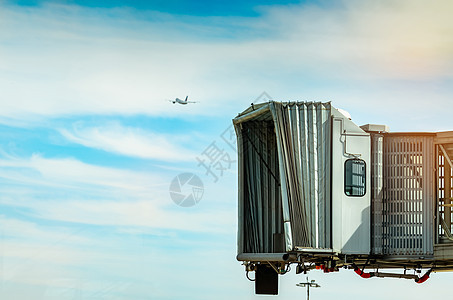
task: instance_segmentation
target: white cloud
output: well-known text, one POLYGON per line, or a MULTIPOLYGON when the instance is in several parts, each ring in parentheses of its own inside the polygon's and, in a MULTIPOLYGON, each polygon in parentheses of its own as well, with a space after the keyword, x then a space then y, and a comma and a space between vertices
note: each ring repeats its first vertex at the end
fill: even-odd
POLYGON ((329 8, 309 5, 274 8, 267 9, 269 26, 274 28, 283 39, 273 44, 277 47, 286 44, 291 50, 282 49, 275 54, 291 53, 288 61, 300 66, 306 66, 328 77, 348 78, 354 80, 367 78, 374 79, 417 79, 436 78, 440 76, 452 77, 451 68, 453 56, 453 24, 449 13, 453 8, 452 1, 436 1, 436 5, 422 1, 368 1, 346 0, 337 6, 329 8))
POLYGON ((74 189, 89 190, 95 188, 101 188, 107 191, 112 188, 118 191, 141 192, 146 191, 151 187, 165 183, 163 176, 145 172, 126 170, 99 166, 88 164, 72 158, 50 159, 36 154, 27 159, 14 157, 10 157, 5 159, 0 159, 0 166, 3 170, 0 175, 0 178, 4 178, 17 184, 34 185, 46 187, 55 187, 69 189, 74 189))
MULTIPOLYGON (((43 220, 48 220, 117 227, 120 230, 126 230, 136 227, 135 231, 154 229, 172 229, 205 232, 224 232, 235 224, 234 211, 218 212, 214 206, 203 209, 181 209, 172 202, 168 190, 170 182, 175 174, 170 174, 134 171, 92 165, 73 159, 50 159, 34 155, 29 159, 9 158, 0 160, 0 180, 8 183, 8 187, 3 188, 0 197, 0 204, 10 207, 24 208, 27 215, 36 217, 43 220)), ((18 228, 22 228, 23 223, 11 224, 18 228)), ((37 232, 31 227, 27 227, 28 231, 37 232)))
POLYGON ((112 226, 122 232, 141 232, 145 233, 152 229, 179 230, 204 233, 209 232, 213 233, 224 234, 234 227, 236 219, 233 211, 219 211, 190 209, 175 209, 171 207, 176 205, 168 198, 167 203, 162 203, 151 196, 145 200, 130 199, 126 200, 104 201, 93 201, 71 200, 47 201, 42 203, 30 204, 28 207, 32 209, 35 216, 49 220, 53 220, 83 224, 107 226, 112 226))
MULTIPOLYGON (((31 243, 38 243, 50 244, 55 243, 67 245, 70 244, 87 245, 94 242, 92 240, 80 235, 82 228, 71 229, 47 226, 47 227, 39 225, 30 221, 24 221, 0 215, 0 226, 2 229, 0 238, 2 239, 13 237, 16 241, 20 240, 21 241, 26 240, 31 243)), ((12 252, 18 254, 16 250, 12 252)))
MULTIPOLYGON (((55 116, 81 114, 141 114, 185 117, 193 115, 232 115, 241 111, 264 90, 279 100, 334 100, 334 104, 351 112, 354 119, 366 120, 370 115, 394 128, 395 119, 412 118, 423 131, 428 126, 433 130, 441 124, 449 128, 452 89, 441 86, 453 78, 451 1, 364 1, 348 0, 335 7, 301 5, 263 8, 261 16, 256 18, 177 18, 161 15, 139 21, 133 11, 88 9, 74 6, 46 6, 20 9, 0 3, 0 119, 25 126, 29 119, 40 120, 55 116), (169 103, 164 99, 188 95, 201 102, 195 105, 180 106, 169 103), (218 38, 234 24, 239 24, 228 38, 218 38), (430 117, 428 125, 419 121, 426 116, 430 117)), ((92 288, 92 299, 111 289, 126 278, 140 285, 139 296, 164 290, 160 297, 215 297, 227 286, 234 286, 238 299, 252 293, 253 286, 243 278, 243 268, 230 257, 219 251, 219 239, 202 241, 210 246, 199 253, 197 247, 182 245, 178 238, 168 242, 171 253, 162 245, 148 249, 152 256, 145 264, 136 254, 137 244, 128 245, 129 239, 116 237, 118 232, 137 233, 163 229, 191 231, 201 233, 229 233, 226 239, 234 247, 235 222, 233 196, 234 183, 219 183, 210 200, 206 198, 194 210, 175 207, 168 195, 168 184, 174 174, 135 171, 92 165, 73 159, 52 159, 35 155, 27 159, 7 157, 0 160, 1 205, 45 223, 73 222, 81 226, 85 224, 106 226, 104 233, 115 235, 114 241, 96 232, 98 243, 92 242, 86 252, 63 245, 47 248, 47 241, 63 238, 66 232, 12 219, 0 219, 0 226, 17 238, 27 242, 2 241, 3 261, 9 285, 13 281, 52 286, 70 286, 80 280, 92 288), (227 270, 224 280, 211 282, 212 264, 200 264, 201 261, 215 262, 217 269, 227 270), (55 264, 67 265, 80 262, 79 270, 59 269, 55 264), (35 245, 28 235, 44 241, 41 245, 35 245), (175 257, 185 257, 187 262, 183 267, 175 257), (67 284, 57 280, 64 277, 75 280, 67 284), (15 272, 16 263, 29 259, 15 272), (175 281, 184 288, 171 290, 175 281), (233 267, 241 271, 231 277, 233 267), (206 286, 211 287, 211 294, 206 293, 206 286)), ((168 137, 130 128, 110 126, 94 127, 82 126, 60 131, 69 140, 86 146, 130 156, 173 160, 182 149, 168 137), (162 144, 169 151, 164 154, 162 144)), ((392 291, 399 288, 400 297, 413 298, 417 296, 409 282, 392 281, 392 291)), ((352 283, 357 287, 364 285, 376 299, 381 298, 379 282, 355 279, 352 283)), ((284 277, 282 296, 300 297, 300 289, 284 277)), ((344 283, 354 275, 333 275, 332 282, 323 277, 329 284, 344 283)), ((435 289, 424 286, 427 294, 442 290, 448 277, 441 277, 435 289)), ((32 287, 22 285, 5 290, 7 295, 15 295, 32 287)), ((87 238, 76 236, 67 242, 86 247, 87 238)), ((38 298, 33 290, 22 299, 38 298)), ((347 299, 351 295, 335 293, 336 298, 347 299)), ((332 294, 330 289, 321 289, 318 293, 332 294)))
MULTIPOLYGON (((278 99, 309 97, 315 100, 340 100, 348 103, 353 93, 373 104, 379 104, 383 101, 369 96, 382 90, 387 104, 410 101, 402 97, 414 88, 401 85, 389 85, 390 80, 417 81, 417 88, 432 94, 437 90, 429 84, 433 81, 451 80, 453 65, 453 25, 449 13, 453 7, 450 1, 436 1, 436 5, 422 1, 384 1, 378 2, 348 0, 334 7, 319 7, 312 5, 299 5, 262 8, 262 15, 255 18, 180 18, 154 13, 138 19, 132 10, 89 9, 72 6, 46 6, 22 10, 9 6, 2 7, 0 37, 7 42, 0 48, 1 60, 0 84, 1 96, 0 114, 7 116, 36 114, 51 115, 94 113, 103 114, 131 114, 142 113, 156 115, 234 115, 264 90, 278 99), (164 99, 188 95, 202 102, 191 106, 172 105, 164 99), (236 38, 219 38, 214 35, 215 30, 225 30, 235 27, 236 38), (114 22, 120 16, 121 22, 114 22)), ((441 104, 452 95, 451 91, 440 91, 441 104)), ((415 100, 422 101, 426 96, 420 93, 415 100)))
MULTIPOLYGON (((187 139, 185 136, 157 134, 137 128, 123 126, 118 123, 111 123, 100 126, 87 127, 80 123, 76 123, 72 130, 65 129, 61 129, 60 133, 71 142, 77 143, 86 146, 118 154, 147 159, 154 159, 173 162, 189 161, 193 161, 197 154, 176 144, 187 139)), ((188 137, 188 132, 181 128, 181 132, 186 132, 188 137)))

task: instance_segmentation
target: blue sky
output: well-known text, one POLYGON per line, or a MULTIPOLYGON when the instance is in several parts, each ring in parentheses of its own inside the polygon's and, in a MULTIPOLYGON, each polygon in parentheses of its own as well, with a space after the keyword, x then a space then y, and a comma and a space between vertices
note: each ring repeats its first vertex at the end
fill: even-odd
POLYGON ((89 1, 86 0, 82 1, 78 0, 72 1, 45 1, 25 0, 23 1, 7 1, 7 3, 17 4, 23 6, 39 6, 45 3, 64 3, 70 5, 74 5, 93 8, 131 8, 139 10, 149 10, 163 12, 178 15, 205 16, 259 16, 258 10, 260 6, 279 5, 297 4, 304 3, 315 3, 318 5, 326 4, 331 5, 338 1, 280 1, 276 0, 254 1, 240 1, 236 0, 228 1, 189 1, 185 0, 149 1, 125 1, 119 0, 105 1, 101 0, 89 1))
MULTIPOLYGON (((357 124, 374 123, 388 124, 392 131, 429 131, 450 130, 453 93, 453 26, 450 1, 361 1, 116 1, 0 1, 0 295, 7 299, 254 299, 253 284, 246 280, 242 267, 236 260, 236 167, 233 163, 216 181, 196 160, 213 143, 233 159, 236 154, 222 138, 235 115, 242 111, 264 91, 277 100, 301 100, 332 101, 333 105, 349 111, 357 124), (193 172, 203 180, 205 190, 201 202, 192 208, 179 207, 172 202, 168 189, 172 179, 182 172, 193 172), (199 103, 185 106, 173 105, 166 100, 186 96, 199 103)), ((343 269, 339 274, 308 274, 323 286, 311 294, 319 299, 348 299, 365 295, 370 299, 392 298, 396 294, 401 299, 442 296, 439 291, 453 279, 451 274, 434 273, 431 280, 420 286, 408 281, 376 279, 367 281, 343 269)), ((281 278, 280 299, 304 297, 305 291, 294 285, 306 279, 293 273, 281 278)))

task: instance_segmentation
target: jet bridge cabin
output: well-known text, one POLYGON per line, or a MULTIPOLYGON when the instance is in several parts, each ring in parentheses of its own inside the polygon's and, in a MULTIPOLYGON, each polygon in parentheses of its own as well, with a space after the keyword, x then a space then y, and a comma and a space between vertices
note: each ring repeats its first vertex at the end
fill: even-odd
POLYGON ((359 127, 345 114, 328 103, 312 102, 270 102, 251 106, 233 120, 238 140, 239 185, 238 218, 238 260, 244 262, 247 274, 255 271, 255 290, 257 294, 278 294, 278 276, 287 273, 289 264, 295 264, 297 273, 321 268, 325 273, 337 271, 342 267, 353 269, 363 277, 393 277, 414 279, 419 283, 428 279, 430 271, 453 270, 452 202, 453 132, 425 133, 391 133, 386 125, 366 125, 359 127), (385 273, 380 270, 395 269, 413 270, 413 274, 385 273), (428 270, 424 276, 419 276, 424 268, 428 270), (365 272, 373 268, 376 272, 365 272))

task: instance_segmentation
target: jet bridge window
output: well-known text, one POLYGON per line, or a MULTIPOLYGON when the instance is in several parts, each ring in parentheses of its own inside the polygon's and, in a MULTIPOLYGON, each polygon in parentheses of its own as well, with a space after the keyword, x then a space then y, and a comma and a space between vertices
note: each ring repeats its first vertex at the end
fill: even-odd
POLYGON ((347 196, 356 197, 361 197, 365 195, 366 191, 366 164, 364 160, 358 159, 350 159, 345 162, 345 179, 344 183, 345 183, 344 191, 347 196))

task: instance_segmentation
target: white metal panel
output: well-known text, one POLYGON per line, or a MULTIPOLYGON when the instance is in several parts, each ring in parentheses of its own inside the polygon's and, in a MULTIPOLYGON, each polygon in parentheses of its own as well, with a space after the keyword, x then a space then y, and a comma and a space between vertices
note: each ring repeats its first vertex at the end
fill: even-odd
POLYGON ((370 140, 370 136, 359 127, 336 110, 332 108, 332 115, 333 119, 332 128, 332 209, 333 247, 336 252, 344 254, 370 254, 370 202, 371 186, 370 182, 371 174, 370 153, 371 149, 370 140), (344 192, 344 188, 345 184, 344 177, 345 172, 344 167, 346 161, 352 158, 358 158, 364 160, 366 164, 366 192, 364 196, 360 197, 353 197, 347 196, 344 192))

